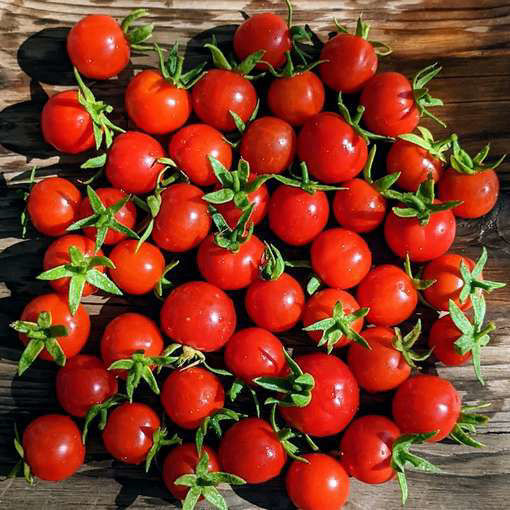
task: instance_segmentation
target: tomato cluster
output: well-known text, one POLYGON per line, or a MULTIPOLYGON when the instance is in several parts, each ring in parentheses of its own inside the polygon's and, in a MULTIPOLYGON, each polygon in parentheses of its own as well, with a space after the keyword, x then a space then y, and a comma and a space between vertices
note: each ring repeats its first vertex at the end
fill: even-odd
POLYGON ((477 261, 450 251, 456 232, 456 218, 478 218, 493 209, 500 189, 495 166, 485 163, 488 146, 473 158, 460 147, 456 134, 438 142, 420 123, 424 116, 442 123, 429 109, 443 103, 429 94, 428 83, 441 69, 434 63, 409 80, 398 72, 377 72, 379 57, 392 51, 385 45, 368 40, 369 26, 360 17, 354 33, 337 24, 338 34, 321 44, 308 27, 293 26, 290 2, 288 21, 273 13, 256 14, 239 25, 232 42, 237 61, 227 59, 214 40, 206 44, 213 60, 188 71, 176 45, 169 50, 147 45, 153 26, 132 25, 148 12, 137 8, 121 24, 103 15, 89 15, 72 27, 66 44, 79 88, 51 96, 42 112, 42 137, 62 153, 97 152, 81 166, 102 169, 84 188, 58 176, 41 179, 30 188, 26 208, 34 230, 53 239, 45 254, 39 279, 48 281, 54 291, 32 299, 12 326, 25 346, 17 368, 21 376, 37 358, 57 363, 56 398, 65 412, 83 423, 82 431, 70 416, 51 414, 33 420, 15 444, 25 463, 25 475, 53 481, 68 479, 84 462, 87 431, 97 416, 106 452, 123 463, 150 465, 160 449, 172 446, 161 466, 164 485, 189 510, 203 497, 214 507, 226 508, 217 484, 261 484, 284 473, 288 497, 302 510, 339 510, 349 497, 349 476, 374 485, 397 478, 406 501, 406 465, 429 472, 438 469, 409 450, 415 444, 451 439, 476 447, 482 446, 471 434, 489 418, 471 412, 449 381, 420 371, 419 364, 431 355, 448 366, 472 361, 481 384, 480 353, 495 325, 487 321, 484 294, 504 285, 483 279, 486 249, 477 261), (160 67, 136 73, 125 89, 126 130, 109 120, 112 107, 97 99, 81 77, 104 80, 119 74, 128 64, 132 50, 154 50, 160 67), (117 315, 105 326, 97 355, 80 353, 88 341, 91 318, 81 299, 97 292, 146 297, 129 301, 131 310, 117 315), (421 301, 442 314, 428 331, 429 352, 419 347, 422 323, 407 327, 421 301), (361 392, 390 398, 392 418, 359 412, 361 392), (379 228, 394 262, 380 265, 381 254, 364 235, 379 228), (308 354, 288 353, 289 333, 308 345, 308 354), (160 407, 144 403, 142 385, 160 397, 160 407), (336 452, 321 453, 323 438, 337 437, 336 452), (175 284, 166 275, 180 262, 175 284), (412 271, 416 263, 425 263, 418 278, 412 271), (217 450, 210 435, 211 428, 220 438, 217 450), (384 163, 375 145, 388 154, 384 163))

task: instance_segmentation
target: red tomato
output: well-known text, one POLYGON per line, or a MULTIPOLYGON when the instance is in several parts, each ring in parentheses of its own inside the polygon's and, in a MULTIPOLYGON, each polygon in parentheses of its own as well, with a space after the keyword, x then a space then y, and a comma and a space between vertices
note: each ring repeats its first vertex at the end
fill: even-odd
POLYGON ((95 146, 95 142, 93 130, 93 122, 89 114, 79 102, 77 90, 68 90, 53 95, 46 103, 42 111, 41 120, 41 127, 44 140, 55 148, 60 152, 72 154, 80 153, 88 150, 95 146))
MULTIPOLYGON (((304 327, 306 327, 321 320, 332 317, 334 307, 336 303, 341 302, 345 315, 348 315, 358 310, 360 306, 352 295, 343 290, 330 288, 322 290, 314 294, 306 303, 304 309, 302 318, 304 327)), ((360 318, 350 324, 351 328, 355 331, 359 333, 363 327, 364 319, 360 318)), ((308 336, 317 343, 321 340, 322 331, 307 331, 308 336)), ((335 345, 336 348, 342 347, 350 343, 350 340, 343 334, 335 345)))
POLYGON ((433 349, 433 354, 439 361, 448 366, 457 366, 465 364, 472 356, 471 350, 463 355, 458 353, 454 344, 462 334, 452 321, 448 314, 435 321, 431 327, 428 339, 428 346, 433 349))
POLYGON ((246 418, 236 423, 224 434, 219 447, 219 457, 222 468, 227 472, 240 477, 250 484, 260 484, 272 479, 280 474, 287 460, 287 455, 278 435, 269 423, 259 418, 246 418))
POLYGON ((368 155, 366 142, 340 115, 330 112, 322 112, 306 121, 298 136, 297 149, 299 159, 305 162, 311 175, 325 183, 336 183, 350 179, 359 174, 365 165, 368 155))
POLYGON ((243 122, 247 123, 256 108, 257 100, 256 91, 252 83, 242 75, 236 72, 220 69, 212 69, 195 84, 192 90, 192 102, 194 111, 201 121, 221 131, 232 131, 237 128, 229 111, 237 113, 243 122))
POLYGON ((240 245, 239 251, 233 252, 227 249, 219 247, 214 241, 214 237, 211 233, 200 245, 197 256, 197 263, 201 274, 208 282, 224 290, 236 290, 246 287, 256 280, 264 254, 265 246, 254 234, 246 241, 240 245))
POLYGON ((114 458, 128 464, 139 464, 145 460, 146 456, 153 444, 153 433, 160 427, 161 423, 157 414, 147 405, 140 403, 132 403, 126 402, 117 407, 110 413, 104 430, 102 435, 105 448, 114 458))
MULTIPOLYGON (((133 228, 136 222, 136 208, 133 202, 129 201, 114 215, 115 220, 121 224, 131 229, 133 228)), ((123 191, 113 188, 99 188, 95 190, 104 206, 108 207, 118 203, 127 196, 123 191)), ((108 229, 104 244, 109 245, 116 244, 127 237, 124 233, 108 229)), ((79 218, 84 218, 94 214, 87 196, 82 201, 79 207, 79 218)), ((84 235, 93 240, 97 239, 96 238, 97 231, 96 227, 85 227, 83 230, 84 235)))
POLYGON ((340 448, 342 456, 341 461, 347 472, 352 476, 365 483, 372 484, 379 484, 384 483, 394 478, 395 472, 391 465, 393 443, 400 437, 400 430, 392 421, 383 416, 369 415, 354 420, 345 431, 340 444, 340 448))
POLYGON ((117 392, 117 383, 114 374, 107 371, 102 361, 98 358, 94 356, 80 354, 69 360, 64 367, 60 368, 57 374, 56 383, 56 393, 59 403, 66 412, 77 417, 84 417, 93 405, 102 403, 117 392))
POLYGON ((247 384, 251 384, 253 379, 260 377, 279 377, 284 375, 283 372, 286 367, 286 363, 282 344, 278 338, 265 329, 252 327, 239 330, 229 340, 226 345, 224 353, 224 360, 227 367, 235 376, 247 384))
POLYGON ((377 55, 373 46, 369 41, 358 35, 346 34, 341 33, 326 42, 321 51, 320 56, 320 60, 327 60, 319 66, 320 75, 322 79, 329 87, 338 92, 349 93, 359 92, 374 75, 377 69, 378 63, 377 55))
POLYGON ((315 385, 312 391, 312 399, 306 407, 286 407, 280 406, 280 412, 288 423, 303 433, 313 436, 322 437, 334 435, 343 430, 352 419, 358 409, 359 403, 359 387, 354 377, 346 364, 334 356, 321 353, 315 353, 297 357, 296 362, 304 372, 312 375, 315 381, 315 385))
POLYGON ((249 125, 244 133, 241 141, 240 150, 241 156, 249 163, 251 172, 258 174, 279 174, 286 170, 292 163, 294 159, 296 148, 296 135, 292 127, 285 121, 275 117, 266 116, 258 119, 249 125))
POLYGON ((85 448, 82 442, 81 433, 79 429, 72 419, 66 416, 54 414, 48 414, 35 419, 28 425, 23 434, 22 444, 24 452, 24 460, 28 464, 33 475, 43 480, 52 481, 62 481, 73 475, 84 462, 85 448))
POLYGON ((393 329, 383 327, 366 328, 361 334, 370 346, 371 350, 352 342, 348 352, 348 365, 355 377, 360 387, 372 393, 388 391, 397 387, 408 378, 411 372, 411 368, 399 351, 392 346, 395 335, 393 329))
POLYGON ((399 324, 409 318, 416 308, 418 301, 418 293, 411 279, 402 269, 393 265, 386 264, 374 267, 360 283, 357 290, 356 296, 360 306, 370 308, 366 317, 367 321, 379 326, 391 326, 399 324))
POLYGON ((394 253, 403 259, 409 253, 410 260, 416 262, 425 262, 439 257, 448 251, 455 239, 456 227, 455 218, 451 210, 437 212, 432 214, 427 225, 422 226, 416 218, 400 218, 391 210, 387 216, 384 226, 384 233, 387 244, 394 253))
POLYGON ((303 454, 308 463, 293 461, 286 475, 286 487, 287 493, 293 504, 301 510, 340 510, 348 499, 349 491, 349 479, 345 470, 339 462, 328 455, 320 453, 303 454))
POLYGON ((31 221, 36 230, 43 234, 48 236, 57 237, 65 234, 67 228, 78 219, 78 213, 81 200, 81 195, 78 189, 69 181, 65 179, 57 177, 50 177, 37 182, 33 187, 29 195, 27 203, 27 210, 31 221))
MULTIPOLYGON (((90 318, 85 308, 80 304, 74 316, 70 313, 67 296, 52 293, 38 296, 30 301, 25 307, 20 318, 21 321, 36 322, 38 317, 41 312, 46 312, 51 313, 52 325, 63 325, 67 330, 68 336, 56 338, 67 359, 79 353, 87 341, 90 330, 90 318)), ((38 357, 47 361, 52 361, 53 359, 45 348, 43 349, 38 357)), ((28 341, 27 336, 19 333, 19 337, 23 344, 27 345, 28 341)))
POLYGON ((286 243, 295 246, 301 246, 309 243, 323 230, 327 223, 329 215, 329 204, 326 193, 322 191, 316 191, 312 194, 307 192, 302 189, 285 185, 279 185, 271 196, 268 212, 269 218, 269 225, 274 234, 286 243))
POLYGON ((320 112, 324 106, 325 96, 324 86, 318 77, 312 71, 306 71, 289 77, 278 78, 273 80, 270 85, 267 98, 268 106, 272 113, 277 117, 287 122, 293 126, 301 126, 310 118, 314 116, 320 112))
POLYGON ((197 429, 205 417, 224 407, 224 389, 219 379, 214 374, 199 366, 173 371, 167 378, 164 383, 161 395, 161 402, 168 416, 179 427, 187 429, 197 429))
POLYGON ((128 41, 120 26, 112 17, 104 15, 90 15, 83 18, 73 26, 67 37, 67 51, 71 61, 81 74, 91 79, 107 79, 117 75, 127 66, 130 56, 130 49, 128 41))
POLYGON ((164 333, 177 342, 205 352, 219 350, 229 339, 235 331, 237 319, 233 302, 224 291, 215 286, 205 282, 197 281, 183 284, 175 288, 166 299, 161 310, 161 326, 164 333))
POLYGON ((169 186, 162 194, 162 202, 160 210, 155 220, 152 236, 156 244, 162 249, 173 252, 185 252, 197 246, 208 234, 211 224, 207 203, 202 200, 203 192, 198 187, 185 183, 180 183, 169 186))
POLYGON ((461 398, 450 382, 437 376, 429 375, 416 375, 406 380, 398 389, 393 399, 392 407, 394 420, 404 434, 429 433, 437 431, 436 435, 431 438, 428 442, 437 442, 448 436, 458 421, 461 410, 461 398))
MULTIPOLYGON (((125 313, 116 316, 113 320, 109 322, 104 331, 101 341, 100 348, 102 358, 108 368, 116 360, 129 359, 137 351, 142 351, 147 356, 159 356, 162 352, 164 346, 162 336, 155 322, 143 315, 136 313, 125 313)), ((116 375, 126 377, 125 371, 115 370, 116 375)))
POLYGON ((311 264, 314 271, 327 286, 343 289, 347 289, 355 286, 366 276, 370 269, 372 260, 371 252, 365 241, 356 233, 346 229, 338 228, 333 228, 324 231, 317 236, 311 247, 311 264))
POLYGON ((384 72, 375 75, 367 82, 361 95, 360 104, 366 108, 362 119, 369 130, 380 135, 391 136, 396 136, 414 131, 420 121, 420 113, 415 101, 412 85, 404 75, 396 72, 384 72))
MULTIPOLYGON (((271 13, 261 13, 252 16, 245 20, 235 31, 233 40, 234 52, 239 59, 243 60, 251 54, 260 50, 264 50, 263 60, 271 65, 275 69, 282 66, 285 61, 285 52, 291 51, 291 39, 287 23, 278 15, 271 13)), ((258 69, 267 69, 267 65, 263 63, 258 63, 255 68, 258 69)))
POLYGON ((488 169, 472 174, 462 174, 451 168, 447 169, 439 183, 439 196, 442 201, 459 200, 464 202, 451 210, 457 216, 463 218, 478 218, 486 214, 491 211, 496 203, 499 193, 500 186, 498 177, 496 173, 493 169, 488 169))
POLYGON ((294 327, 301 317, 305 300, 304 292, 301 286, 292 276, 284 272, 280 277, 275 280, 256 279, 248 288, 245 297, 245 308, 251 320, 258 326, 273 332, 281 332, 286 331, 294 327))
POLYGON ((211 156, 218 160, 228 171, 231 167, 232 161, 232 151, 231 147, 223 137, 222 133, 212 127, 205 124, 191 124, 182 128, 171 137, 168 148, 169 156, 194 184, 201 186, 208 186, 216 183, 217 180, 208 157, 211 156))
POLYGON ((129 193, 147 193, 153 190, 156 186, 158 176, 164 168, 163 164, 157 161, 165 156, 164 149, 158 141, 145 133, 130 131, 116 136, 109 151, 105 168, 106 176, 113 186, 129 193))
POLYGON ((415 192, 421 183, 427 180, 431 175, 435 182, 439 181, 444 171, 444 163, 425 149, 413 143, 399 138, 391 147, 388 153, 386 161, 387 174, 401 172, 399 179, 397 181, 398 186, 403 189, 408 191, 415 192))
MULTIPOLYGON (((181 476, 187 474, 194 474, 199 460, 195 444, 193 443, 186 443, 172 449, 165 459, 163 466, 163 480, 167 488, 176 499, 180 500, 184 500, 189 490, 188 486, 176 485, 173 482, 181 476)), ((218 458, 215 452, 209 446, 204 446, 203 453, 207 453, 209 461, 208 464, 208 472, 216 472, 220 471, 220 466, 218 458)))
POLYGON ((187 89, 174 85, 164 78, 160 72, 154 69, 147 69, 136 75, 129 83, 125 92, 125 108, 130 118, 138 128, 151 134, 165 134, 176 130, 185 124, 191 113, 191 97, 187 89))

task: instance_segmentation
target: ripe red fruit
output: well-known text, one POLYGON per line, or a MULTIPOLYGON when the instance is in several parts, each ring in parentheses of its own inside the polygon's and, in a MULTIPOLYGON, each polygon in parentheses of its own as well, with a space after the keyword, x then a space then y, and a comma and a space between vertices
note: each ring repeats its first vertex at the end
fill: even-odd
POLYGON ((472 354, 471 350, 462 355, 456 350, 455 343, 463 334, 456 326, 448 314, 435 321, 432 326, 429 333, 428 342, 429 347, 433 350, 434 357, 447 366, 457 366, 462 365, 472 358, 472 354))

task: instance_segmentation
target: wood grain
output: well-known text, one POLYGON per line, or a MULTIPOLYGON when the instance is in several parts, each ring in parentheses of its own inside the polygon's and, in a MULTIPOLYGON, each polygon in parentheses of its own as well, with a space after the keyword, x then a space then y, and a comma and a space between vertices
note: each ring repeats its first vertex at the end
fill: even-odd
MULTIPOLYGON (((39 131, 39 115, 47 96, 72 84, 69 64, 65 60, 64 40, 69 26, 88 13, 108 13, 120 18, 141 4, 149 9, 157 27, 155 38, 164 45, 187 40, 186 54, 197 59, 204 32, 218 26, 217 33, 225 39, 242 19, 241 10, 251 14, 269 9, 285 14, 283 2, 222 0, 113 1, 109 0, 42 1, 34 0, 0 0, 0 437, 0 473, 7 473, 15 458, 11 443, 14 419, 24 426, 30 417, 58 409, 53 390, 54 368, 39 361, 21 380, 15 377, 16 360, 19 356, 19 343, 7 326, 31 297, 45 291, 44 284, 32 282, 39 269, 46 241, 33 238, 21 242, 17 220, 22 204, 15 189, 27 178, 31 164, 43 167, 39 175, 79 175, 81 158, 59 156, 42 142, 39 131)), ((334 2, 322 0, 295 1, 297 23, 309 23, 324 39, 333 28, 333 16, 352 26, 362 9, 366 20, 373 23, 372 37, 389 43, 396 50, 381 66, 410 74, 437 59, 445 69, 432 85, 433 92, 446 101, 440 115, 461 137, 470 152, 491 140, 494 158, 508 150, 510 105, 510 4, 497 0, 395 0, 384 2, 369 0, 334 2)), ((461 392, 466 402, 485 401, 492 403, 490 426, 481 433, 487 448, 477 451, 451 444, 426 445, 419 450, 444 471, 442 475, 409 474, 411 496, 406 508, 448 510, 475 508, 487 510, 507 508, 510 495, 510 380, 509 319, 510 287, 491 295, 488 301, 489 316, 499 326, 484 354, 482 367, 488 383, 483 389, 475 382, 471 365, 450 369, 430 363, 425 369, 449 378, 461 392)), ((149 477, 140 469, 109 461, 96 434, 91 437, 86 464, 75 477, 61 484, 38 483, 36 487, 26 487, 20 478, 0 482, 0 507, 4 509, 59 509, 168 508, 174 506, 155 469, 149 477)), ((507 162, 500 169, 503 194, 494 211, 478 222, 460 222, 455 249, 476 259, 483 244, 489 248, 491 256, 485 274, 488 279, 508 281, 510 272, 510 166, 507 162)), ((263 486, 224 491, 232 510, 263 508, 276 510, 292 508, 278 480, 263 486)), ((353 481, 348 509, 376 510, 401 508, 396 483, 372 487, 353 481)), ((94 325, 87 351, 95 351, 104 324, 127 308, 129 301, 95 296, 86 300, 94 325)), ((122 89, 135 71, 155 62, 149 57, 135 56, 130 68, 117 79, 95 84, 93 90, 119 108, 122 104, 122 89)), ((152 316, 157 315, 157 302, 141 299, 134 302, 152 316)), ((368 406, 377 411, 387 408, 388 395, 379 399, 365 399, 368 406)), ((293 345, 301 335, 292 333, 284 340, 293 345)), ((428 310, 420 309, 425 321, 432 319, 428 310)), ((386 258, 386 253, 378 252, 375 257, 386 258)))

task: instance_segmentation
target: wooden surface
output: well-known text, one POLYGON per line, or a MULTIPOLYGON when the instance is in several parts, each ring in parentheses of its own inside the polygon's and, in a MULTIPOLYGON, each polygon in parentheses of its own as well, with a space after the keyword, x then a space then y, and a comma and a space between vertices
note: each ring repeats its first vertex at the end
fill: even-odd
MULTIPOLYGON (((242 21, 241 9, 251 14, 268 8, 284 12, 283 3, 264 1, 178 0, 137 2, 133 0, 78 0, 70 1, 0 0, 0 283, 0 474, 7 473, 15 460, 11 442, 14 419, 23 426, 33 416, 58 409, 53 392, 54 366, 39 362, 20 379, 15 376, 16 361, 20 352, 18 341, 7 326, 31 297, 44 291, 45 286, 32 280, 38 274, 46 241, 33 238, 20 242, 17 218, 23 206, 14 189, 27 177, 30 164, 45 167, 41 174, 79 175, 78 158, 60 157, 42 142, 39 132, 39 115, 47 95, 72 83, 63 45, 67 28, 87 13, 108 13, 121 18, 133 7, 149 7, 157 27, 155 38, 165 45, 193 38, 186 51, 193 55, 206 30, 217 27, 220 38, 232 33, 232 26, 242 21)), ((433 83, 433 92, 446 101, 440 115, 472 151, 491 139, 495 156, 508 151, 510 136, 510 4, 500 0, 421 0, 295 1, 297 23, 308 23, 324 37, 333 29, 332 16, 351 24, 363 8, 366 20, 373 23, 373 37, 392 44, 395 53, 382 64, 408 74, 437 59, 445 69, 433 83)), ((483 370, 488 383, 484 389, 475 381, 471 366, 448 369, 430 364, 426 370, 448 377, 462 393, 465 402, 490 401, 491 425, 480 435, 488 447, 477 451, 452 444, 426 445, 420 451, 445 472, 437 476, 414 473, 409 474, 411 494, 407 509, 508 509, 510 494, 510 379, 509 319, 510 286, 488 298, 488 316, 499 326, 483 356, 483 370)), ((112 463, 101 448, 99 435, 93 436, 88 446, 87 464, 73 478, 62 484, 38 483, 36 487, 26 487, 21 479, 0 481, 0 509, 167 508, 173 504, 155 469, 149 477, 139 468, 112 463)), ((510 273, 510 232, 509 163, 500 167, 503 194, 494 211, 478 222, 460 222, 455 249, 476 259, 483 243, 491 250, 486 275, 488 279, 507 281, 510 273)), ((278 481, 260 487, 225 490, 231 509, 265 508, 275 510, 292 508, 278 481)), ((398 488, 395 483, 369 487, 353 480, 348 509, 379 510, 400 508, 398 488)), ((126 307, 127 300, 96 297, 86 300, 95 322, 87 350, 94 351, 105 323, 126 307)), ((96 94, 119 106, 123 103, 120 91, 134 71, 149 62, 145 57, 135 57, 134 64, 117 80, 93 85, 96 94)), ((157 316, 157 301, 138 299, 136 305, 157 316)), ((370 403, 379 411, 388 399, 370 403)))

